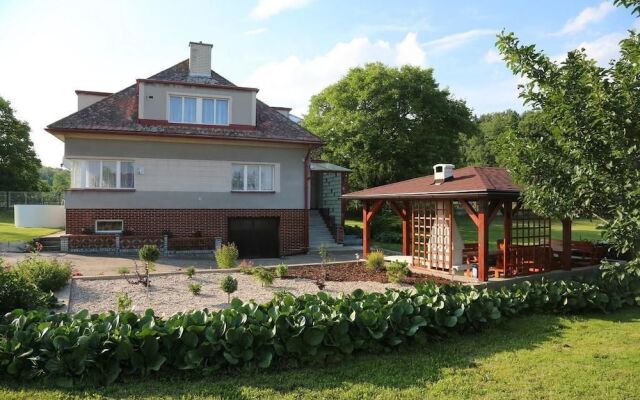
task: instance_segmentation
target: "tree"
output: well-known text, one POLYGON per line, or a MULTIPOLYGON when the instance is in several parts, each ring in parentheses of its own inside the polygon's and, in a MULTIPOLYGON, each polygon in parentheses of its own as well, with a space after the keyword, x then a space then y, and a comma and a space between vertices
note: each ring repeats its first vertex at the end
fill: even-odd
POLYGON ((40 181, 38 174, 38 170, 40 163, 33 148, 33 144, 29 137, 30 129, 27 123, 19 120, 14 116, 14 111, 11 107, 8 101, 0 97, 0 189, 12 191, 23 191, 38 190, 40 181))
MULTIPOLYGON (((636 31, 630 31, 628 37, 620 42, 620 57, 603 68, 587 57, 584 49, 570 51, 565 60, 559 63, 552 61, 532 45, 522 45, 513 33, 501 32, 497 45, 510 70, 528 80, 520 89, 520 97, 536 111, 532 116, 522 121, 517 131, 510 135, 511 151, 506 163, 516 179, 525 186, 524 199, 534 210, 542 214, 563 217, 595 216, 601 219, 605 237, 617 251, 637 253, 640 249, 640 78, 640 37, 636 31)), ((638 2, 615 2, 620 4, 637 7, 638 2)))
POLYGON ((39 175, 42 183, 41 187, 43 191, 52 191, 57 193, 61 193, 65 190, 70 188, 70 171, 65 169, 44 166, 39 169, 39 175))
POLYGON ((470 112, 463 101, 453 99, 448 91, 440 88, 434 78, 432 70, 409 66, 398 68, 387 67, 379 62, 351 69, 343 78, 312 97, 309 111, 301 124, 325 141, 322 157, 328 161, 351 168, 350 185, 354 190, 431 173, 435 163, 456 163, 459 159, 459 133, 474 130, 470 112))
POLYGON ((463 164, 467 165, 484 166, 503 166, 500 157, 501 149, 504 143, 504 138, 509 130, 515 129, 520 119, 519 114, 512 110, 505 110, 507 111, 485 114, 479 117, 477 121, 477 133, 461 137, 461 151, 463 158, 463 164))

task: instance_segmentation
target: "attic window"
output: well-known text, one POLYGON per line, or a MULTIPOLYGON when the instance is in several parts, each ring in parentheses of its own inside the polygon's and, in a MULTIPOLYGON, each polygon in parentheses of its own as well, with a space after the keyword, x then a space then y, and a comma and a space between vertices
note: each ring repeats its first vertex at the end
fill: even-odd
POLYGON ((170 94, 168 109, 168 121, 176 123, 185 123, 215 125, 229 125, 229 99, 225 98, 208 98, 171 95, 170 94))

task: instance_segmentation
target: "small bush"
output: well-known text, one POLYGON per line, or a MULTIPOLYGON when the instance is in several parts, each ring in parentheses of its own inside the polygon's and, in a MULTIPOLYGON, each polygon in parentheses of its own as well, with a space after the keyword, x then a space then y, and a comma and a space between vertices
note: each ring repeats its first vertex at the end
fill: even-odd
POLYGON ((71 277, 71 267, 69 263, 59 261, 58 259, 39 256, 30 256, 16 263, 13 271, 35 285, 44 292, 56 291, 64 287, 71 277))
POLYGON ((409 273, 408 265, 406 262, 394 261, 386 265, 386 274, 389 282, 396 283, 401 283, 402 279, 406 277, 409 273))
POLYGON ((220 249, 215 252, 215 258, 218 268, 232 268, 236 267, 239 254, 237 247, 234 243, 229 243, 231 244, 222 245, 220 249))
POLYGON ((199 295, 201 291, 202 285, 198 283, 192 283, 188 284, 189 291, 194 295, 199 295))
POLYGON ((130 273, 130 268, 122 266, 117 269, 117 273, 120 275, 125 275, 130 273))
POLYGON ((244 274, 251 275, 253 274, 254 268, 254 263, 250 260, 242 260, 239 265, 240 272, 244 274))
POLYGON ((155 263, 159 259, 160 255, 160 251, 156 245, 144 245, 139 251, 139 260, 150 263, 155 263))
POLYGON ((225 276, 220 283, 220 287, 223 291, 223 292, 227 293, 228 298, 228 302, 230 302, 230 295, 236 291, 238 287, 238 283, 236 279, 231 276, 225 276))
POLYGON ((185 273, 189 279, 194 278, 192 277, 196 274, 196 270, 195 267, 191 266, 186 269, 185 273))
POLYGON ((277 277, 281 278, 287 275, 288 271, 288 266, 285 264, 284 263, 277 265, 275 268, 275 273, 277 277))
POLYGON ((132 300, 126 292, 119 292, 117 293, 116 294, 116 305, 118 312, 123 313, 131 310, 132 302, 132 300))
POLYGON ((262 267, 259 267, 254 269, 252 276, 261 283, 262 287, 266 287, 272 285, 275 278, 275 274, 273 272, 262 267))
POLYGON ((0 270, 0 315, 3 315, 15 309, 21 309, 30 310, 55 306, 57 299, 51 294, 43 291, 24 277, 12 271, 6 271, 0 270))
POLYGON ((379 250, 375 250, 368 254, 367 259, 366 265, 368 269, 378 271, 382 270, 384 267, 384 253, 379 250))

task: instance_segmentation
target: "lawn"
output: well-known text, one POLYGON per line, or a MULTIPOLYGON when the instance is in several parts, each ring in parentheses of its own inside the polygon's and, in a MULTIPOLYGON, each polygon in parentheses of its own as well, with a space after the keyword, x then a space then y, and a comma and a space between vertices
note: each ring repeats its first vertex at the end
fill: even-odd
POLYGON ((37 383, 20 386, 13 382, 0 384, 0 399, 11 399, 133 398, 246 399, 359 399, 477 399, 630 399, 640 397, 640 345, 640 308, 632 308, 609 315, 594 315, 587 317, 563 317, 544 315, 517 318, 480 334, 463 336, 448 340, 384 355, 361 355, 336 365, 257 373, 245 372, 200 379, 186 379, 175 375, 127 381, 104 388, 87 388, 68 391, 37 383))
POLYGON ((62 230, 58 228, 17 228, 14 224, 13 213, 5 210, 0 210, 0 242, 27 241, 39 237, 51 234, 62 230))
MULTIPOLYGON (((600 232, 596 227, 598 222, 585 219, 572 221, 572 240, 585 240, 596 241, 602 238, 600 232)), ((395 215, 383 213, 378 215, 374 219, 374 224, 372 230, 373 234, 382 230, 390 229, 397 232, 401 232, 401 219, 395 215)), ((469 217, 465 215, 456 215, 456 221, 457 225, 464 242, 477 242, 477 229, 469 217)), ((497 216, 492 222, 489 228, 489 243, 490 249, 496 249, 496 241, 503 238, 503 223, 502 216, 497 216)), ((383 243, 372 239, 372 247, 377 247, 390 250, 401 251, 401 245, 397 243, 383 243)), ((562 225, 560 221, 552 221, 551 233, 552 239, 561 239, 562 235, 562 225)), ((361 230, 363 222, 359 219, 347 219, 344 225, 356 228, 361 230)))

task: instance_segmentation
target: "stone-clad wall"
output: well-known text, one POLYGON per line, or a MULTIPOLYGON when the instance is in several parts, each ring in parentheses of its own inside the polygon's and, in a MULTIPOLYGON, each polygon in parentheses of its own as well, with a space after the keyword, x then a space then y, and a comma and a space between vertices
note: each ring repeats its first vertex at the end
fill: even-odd
POLYGON ((342 194, 342 173, 322 173, 322 208, 328 209, 336 224, 340 225, 342 221, 342 210, 340 197, 342 194))

